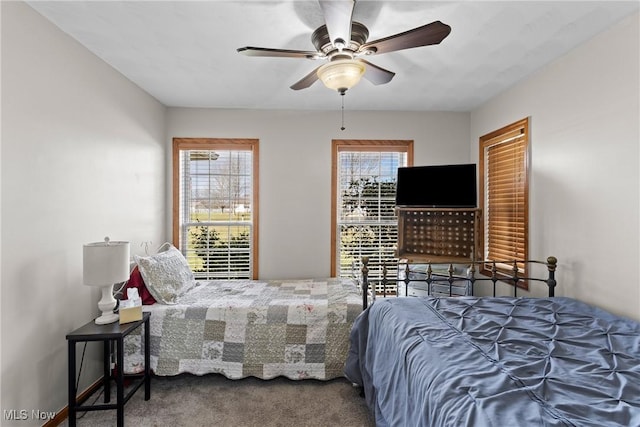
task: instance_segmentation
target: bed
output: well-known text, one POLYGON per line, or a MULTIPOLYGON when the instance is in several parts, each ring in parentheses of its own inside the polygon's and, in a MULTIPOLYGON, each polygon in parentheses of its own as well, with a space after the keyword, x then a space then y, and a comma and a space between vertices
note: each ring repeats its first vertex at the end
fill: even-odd
MULTIPOLYGON (((520 297, 512 296, 490 296, 377 298, 354 322, 345 375, 349 380, 363 388, 365 399, 379 426, 616 426, 640 426, 640 322, 619 317, 574 299, 562 297, 520 297)), ((555 278, 546 278, 546 284, 555 286, 555 278)))
MULTIPOLYGON (((251 376, 266 379, 282 376, 295 380, 308 379, 327 380, 344 376, 344 369, 349 346, 349 336, 353 321, 362 312, 360 292, 354 279, 327 278, 294 280, 238 280, 190 281, 189 271, 185 272, 187 279, 179 278, 177 282, 189 282, 188 289, 163 295, 152 283, 168 283, 165 272, 162 280, 154 279, 153 271, 176 263, 155 257, 153 268, 148 268, 144 263, 153 257, 139 257, 136 261, 142 277, 133 275, 128 286, 138 288, 143 299, 148 298, 142 310, 151 313, 150 322, 151 347, 150 356, 152 373, 161 376, 171 376, 186 373, 198 375, 217 373, 234 380, 251 376)), ((137 373, 143 368, 142 332, 125 340, 125 373, 137 373)), ((182 268, 185 262, 177 250, 171 246, 167 251, 178 260, 182 268)), ((185 285, 176 284, 173 288, 178 289, 185 285)))

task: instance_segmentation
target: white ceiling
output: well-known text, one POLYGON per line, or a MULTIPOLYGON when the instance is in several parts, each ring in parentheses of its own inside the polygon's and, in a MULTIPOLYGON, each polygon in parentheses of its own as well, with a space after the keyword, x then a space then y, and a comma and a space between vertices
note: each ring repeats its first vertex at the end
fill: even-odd
MULTIPOLYGON (((305 109, 334 110, 340 107, 340 96, 317 82, 307 89, 294 91, 288 88, 320 64, 306 59, 250 57, 236 53, 236 49, 243 46, 312 50, 311 33, 325 22, 317 1, 27 1, 32 7, 166 106, 265 109, 305 109)), ((345 95, 345 108, 352 110, 412 110, 469 111, 640 8, 638 1, 357 1, 352 19, 367 25, 370 33, 369 42, 438 20, 452 26, 451 34, 439 45, 416 48, 367 57, 370 62, 395 72, 395 78, 386 85, 374 86, 365 79, 345 95)))

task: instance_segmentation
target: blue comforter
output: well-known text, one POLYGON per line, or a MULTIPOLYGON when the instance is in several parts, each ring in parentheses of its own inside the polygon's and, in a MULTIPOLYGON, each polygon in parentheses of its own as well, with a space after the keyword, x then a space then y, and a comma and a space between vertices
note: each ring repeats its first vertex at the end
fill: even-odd
POLYGON ((573 299, 559 298, 462 297, 458 298, 399 298, 379 299, 359 316, 353 326, 345 376, 363 387, 367 404, 374 414, 378 426, 607 426, 640 426, 640 322, 621 318, 573 299))

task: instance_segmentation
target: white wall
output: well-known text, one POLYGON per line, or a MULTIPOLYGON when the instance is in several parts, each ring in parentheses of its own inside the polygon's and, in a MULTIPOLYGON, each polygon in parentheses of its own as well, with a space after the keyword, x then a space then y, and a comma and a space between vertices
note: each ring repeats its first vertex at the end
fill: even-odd
MULTIPOLYGON (((260 142, 260 171, 259 278, 283 278, 328 277, 330 269, 331 139, 414 139, 414 165, 457 163, 468 162, 469 113, 372 112, 345 110, 345 131, 340 130, 341 123, 340 112, 300 111, 260 111, 169 108, 167 126, 168 148, 173 137, 215 137, 258 138, 260 142)), ((167 191, 167 210, 171 213, 171 188, 167 191)), ((170 235, 171 217, 167 224, 167 235, 170 235)), ((166 169, 171 167, 169 158, 166 169)))
POLYGON ((640 127, 639 15, 635 14, 551 64, 531 78, 519 84, 471 113, 471 156, 476 162, 478 157, 478 137, 524 117, 530 117, 531 149, 530 227, 530 258, 541 258, 554 254, 559 260, 559 294, 574 297, 628 317, 640 319, 640 284, 638 277, 639 245, 639 159, 640 127))
MULTIPOLYGON (((141 252, 140 241, 152 241, 157 244, 164 240, 165 162, 164 107, 23 3, 2 1, 2 87, 1 230, 1 330, 2 352, 1 367, 2 411, 14 409, 57 411, 67 404, 67 351, 65 335, 98 315, 99 290, 82 285, 82 244, 102 240, 104 236, 131 242, 132 253, 141 252)), ((93 349, 81 377, 80 390, 100 377, 93 349)), ((21 426, 42 424, 34 420, 18 422, 21 426)), ((3 419, 2 426, 13 424, 3 419)))
MULTIPOLYGON (((171 137, 244 137, 260 139, 260 278, 327 276, 329 272, 331 139, 414 139, 416 165, 476 161, 479 136, 526 116, 531 116, 532 160, 531 217, 531 256, 539 259, 553 253, 560 261, 558 293, 573 296, 631 317, 640 318, 640 288, 636 273, 639 254, 639 77, 638 15, 629 18, 472 113, 439 113, 346 111, 346 131, 340 132, 340 112, 173 109, 169 111, 22 3, 2 2, 2 90, 0 295, 1 313, 1 409, 38 409, 55 412, 66 405, 66 334, 97 315, 98 290, 82 287, 82 244, 108 236, 132 241, 132 252, 142 252, 140 242, 153 241, 154 247, 171 237, 170 154, 171 137)), ((81 390, 99 376, 95 353, 81 379, 81 390)))

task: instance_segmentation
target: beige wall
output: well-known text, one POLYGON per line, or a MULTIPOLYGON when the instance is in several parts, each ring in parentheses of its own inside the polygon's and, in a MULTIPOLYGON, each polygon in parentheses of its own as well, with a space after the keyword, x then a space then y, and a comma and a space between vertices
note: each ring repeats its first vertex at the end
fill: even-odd
POLYGON ((531 151, 530 232, 530 252, 532 259, 555 255, 559 258, 558 294, 574 297, 622 315, 640 320, 640 283, 638 279, 639 239, 640 145, 640 70, 639 15, 635 14, 546 67, 531 78, 521 83, 471 113, 471 155, 475 162, 478 157, 478 137, 524 117, 530 117, 531 151))
MULTIPOLYGON (((152 241, 159 245, 164 236, 165 163, 164 107, 23 3, 2 1, 2 78, 1 213, 2 225, 1 250, 1 393, 2 426, 16 424, 4 419, 4 409, 57 411, 66 405, 67 369, 66 334, 98 315, 99 290, 82 285, 82 244, 105 238, 131 241, 132 254, 141 251, 140 241, 152 241)), ((91 344, 80 382, 81 390, 99 377, 97 358, 91 344)), ((38 420, 17 421, 20 426, 41 425, 38 420)))
MULTIPOLYGON (((260 138, 260 251, 259 256, 260 278, 286 278, 327 277, 330 270, 331 139, 414 139, 414 163, 418 165, 468 162, 469 113, 391 112, 345 111, 346 131, 341 131, 340 111, 249 111, 169 108, 167 123, 168 148, 173 137, 217 137, 260 138)), ((168 213, 172 195, 168 188, 168 213)), ((171 217, 167 225, 167 235, 170 235, 171 217)))

